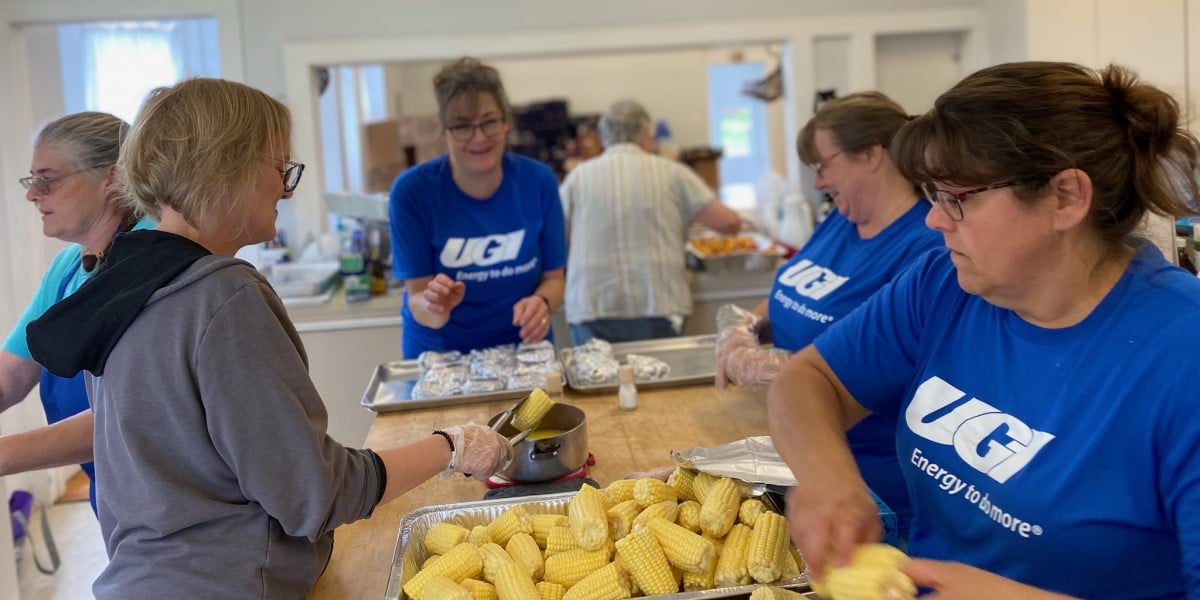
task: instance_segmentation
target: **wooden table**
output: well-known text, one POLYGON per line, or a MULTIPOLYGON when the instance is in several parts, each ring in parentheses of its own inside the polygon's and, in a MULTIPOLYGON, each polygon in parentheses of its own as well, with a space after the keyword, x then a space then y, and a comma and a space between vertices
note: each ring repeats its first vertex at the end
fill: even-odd
MULTIPOLYGON (((587 417, 589 448, 597 461, 588 475, 603 486, 628 474, 672 465, 669 451, 722 444, 750 436, 767 434, 765 395, 739 391, 719 392, 711 385, 639 391, 639 408, 630 412, 616 409, 616 394, 583 394, 567 391, 562 401, 583 409, 587 417)), ((402 517, 416 507, 481 499, 488 488, 476 480, 457 477, 443 480, 437 476, 392 502, 377 508, 371 518, 340 527, 335 534, 335 544, 330 563, 308 598, 313 599, 383 599, 402 517)), ((367 446, 378 449, 404 444, 428 435, 433 430, 470 421, 484 423, 511 405, 511 400, 380 414, 376 418, 367 437, 367 446)))

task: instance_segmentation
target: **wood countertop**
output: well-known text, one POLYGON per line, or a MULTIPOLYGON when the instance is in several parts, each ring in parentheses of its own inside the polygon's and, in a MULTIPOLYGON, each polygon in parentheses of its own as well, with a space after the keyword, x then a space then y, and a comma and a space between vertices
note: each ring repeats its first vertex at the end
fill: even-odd
MULTIPOLYGON (((583 394, 567 389, 561 401, 583 409, 587 417, 589 448, 596 461, 588 476, 603 486, 628 474, 672 465, 670 451, 723 444, 746 437, 767 434, 765 395, 736 390, 720 392, 710 385, 639 391, 639 409, 624 412, 616 408, 616 394, 583 394)), ((371 518, 337 528, 331 561, 308 598, 313 599, 382 599, 385 594, 401 517, 417 507, 482 499, 487 487, 473 479, 457 477, 444 480, 437 476, 390 503, 378 507, 371 518)), ((511 405, 512 400, 378 414, 366 439, 369 448, 386 448, 414 441, 434 430, 469 421, 484 423, 511 405)))

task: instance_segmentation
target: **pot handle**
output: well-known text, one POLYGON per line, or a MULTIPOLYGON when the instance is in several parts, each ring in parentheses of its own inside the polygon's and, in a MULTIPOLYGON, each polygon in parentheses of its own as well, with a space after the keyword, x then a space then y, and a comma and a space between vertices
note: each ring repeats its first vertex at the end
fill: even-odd
POLYGON ((557 456, 558 451, 561 447, 560 442, 555 440, 537 440, 530 455, 531 460, 544 460, 553 458, 557 456))

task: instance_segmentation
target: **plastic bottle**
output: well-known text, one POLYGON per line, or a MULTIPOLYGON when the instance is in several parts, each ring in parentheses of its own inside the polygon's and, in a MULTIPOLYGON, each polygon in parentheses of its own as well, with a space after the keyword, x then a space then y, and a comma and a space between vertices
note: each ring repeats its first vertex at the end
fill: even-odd
POLYGON ((622 410, 633 410, 638 407, 637 392, 635 380, 635 374, 631 365, 625 364, 619 367, 618 374, 619 387, 618 390, 618 408, 622 410))
POLYGON ((778 231, 777 238, 782 242, 794 248, 800 248, 807 242, 813 231, 813 218, 811 205, 801 193, 790 193, 783 199, 783 218, 778 231))

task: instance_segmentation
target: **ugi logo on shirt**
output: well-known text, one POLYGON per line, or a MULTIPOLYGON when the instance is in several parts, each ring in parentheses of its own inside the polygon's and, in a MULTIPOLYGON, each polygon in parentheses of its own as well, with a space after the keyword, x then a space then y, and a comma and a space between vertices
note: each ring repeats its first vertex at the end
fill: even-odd
POLYGON ((516 259, 521 249, 525 230, 521 229, 510 233, 468 238, 448 238, 439 259, 448 268, 459 268, 469 266, 491 266, 503 261, 516 259))
POLYGON ((806 258, 787 269, 780 275, 778 280, 781 285, 794 288, 799 295, 815 300, 821 299, 848 281, 849 277, 845 276, 840 276, 827 268, 816 265, 806 258))
POLYGON ((1034 430, 1016 417, 1002 412, 974 397, 947 411, 947 407, 963 398, 966 394, 935 375, 920 385, 906 411, 905 420, 911 431, 924 438, 940 444, 952 445, 962 460, 975 469, 1002 483, 1026 466, 1047 443, 1056 437, 1052 434, 1034 430))

